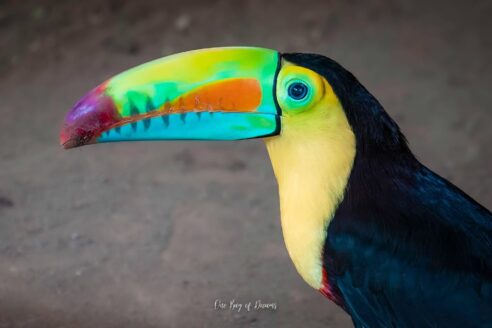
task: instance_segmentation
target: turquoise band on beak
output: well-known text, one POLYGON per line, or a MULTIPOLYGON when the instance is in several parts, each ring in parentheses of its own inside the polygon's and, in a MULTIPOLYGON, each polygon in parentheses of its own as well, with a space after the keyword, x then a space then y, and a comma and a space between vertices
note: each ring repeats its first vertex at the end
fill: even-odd
POLYGON ((255 138, 259 136, 268 136, 278 134, 279 123, 277 115, 257 113, 233 113, 211 112, 195 112, 197 113, 179 114, 174 114, 151 118, 114 128, 102 133, 96 142, 137 141, 160 140, 237 140, 255 138))

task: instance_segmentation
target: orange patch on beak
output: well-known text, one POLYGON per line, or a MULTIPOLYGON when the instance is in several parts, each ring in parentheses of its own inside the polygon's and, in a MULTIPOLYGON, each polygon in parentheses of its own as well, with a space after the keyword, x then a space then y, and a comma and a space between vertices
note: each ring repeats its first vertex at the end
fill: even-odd
POLYGON ((232 78, 203 86, 181 97, 173 103, 164 105, 164 112, 171 112, 180 113, 194 111, 213 111, 236 112, 253 112, 257 109, 261 102, 262 97, 260 84, 256 79, 246 78, 232 78))

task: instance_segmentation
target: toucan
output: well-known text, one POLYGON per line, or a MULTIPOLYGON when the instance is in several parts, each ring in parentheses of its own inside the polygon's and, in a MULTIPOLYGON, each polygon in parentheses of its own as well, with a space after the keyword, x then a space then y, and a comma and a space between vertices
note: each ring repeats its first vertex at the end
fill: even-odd
POLYGON ((336 62, 322 55, 280 52, 268 49, 251 47, 227 47, 196 50, 168 56, 133 68, 105 81, 87 94, 66 114, 59 140, 65 149, 96 143, 143 140, 234 140, 262 138, 265 142, 278 184, 282 230, 287 249, 297 271, 307 283, 345 310, 351 317, 355 327, 492 327, 492 213, 464 192, 420 163, 411 151, 400 129, 372 94, 348 71, 336 62))

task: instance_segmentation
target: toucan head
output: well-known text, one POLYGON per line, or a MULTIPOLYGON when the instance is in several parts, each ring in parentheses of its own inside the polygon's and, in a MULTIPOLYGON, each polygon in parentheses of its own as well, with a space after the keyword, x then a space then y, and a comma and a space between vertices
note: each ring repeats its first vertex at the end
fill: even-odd
POLYGON ((277 136, 287 129, 291 118, 301 121, 302 133, 316 128, 316 120, 307 119, 314 115, 321 115, 312 110, 321 102, 329 106, 340 106, 327 80, 313 71, 288 61, 277 51, 261 48, 231 47, 227 48, 215 48, 191 51, 162 58, 131 69, 109 79, 92 90, 73 107, 66 116, 60 136, 60 142, 66 149, 89 144, 120 141, 153 140, 233 140, 277 136))

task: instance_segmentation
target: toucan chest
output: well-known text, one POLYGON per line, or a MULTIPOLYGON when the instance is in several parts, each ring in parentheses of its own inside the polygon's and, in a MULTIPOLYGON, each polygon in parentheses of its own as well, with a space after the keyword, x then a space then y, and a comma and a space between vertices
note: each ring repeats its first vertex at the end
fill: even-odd
POLYGON ((289 254, 298 272, 309 285, 318 290, 323 287, 323 250, 327 234, 327 230, 339 204, 343 198, 355 156, 355 139, 351 129, 343 119, 337 125, 338 129, 318 129, 312 134, 308 133, 298 134, 284 131, 282 136, 267 140, 267 146, 277 180, 279 189, 281 224, 285 243, 289 254))

